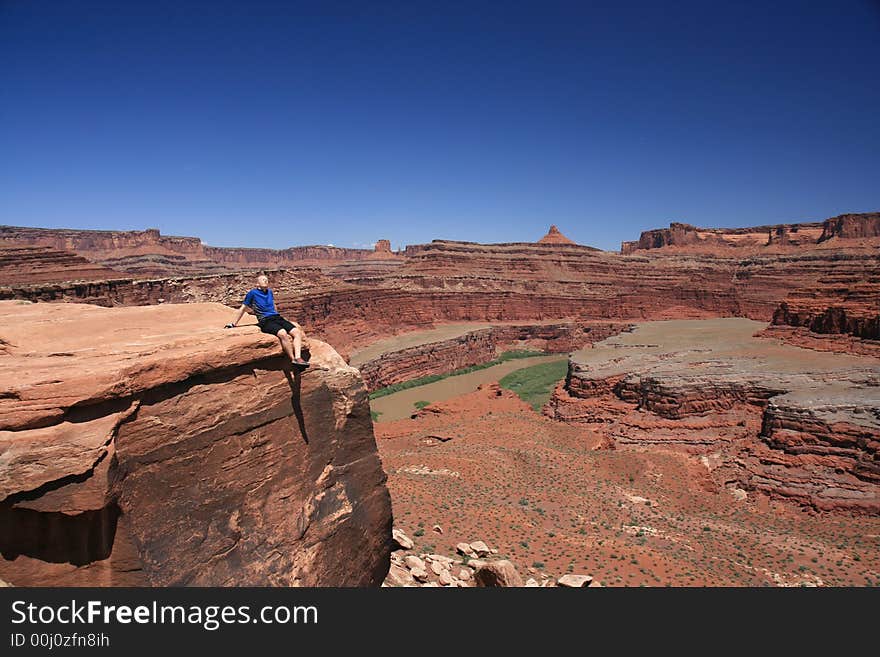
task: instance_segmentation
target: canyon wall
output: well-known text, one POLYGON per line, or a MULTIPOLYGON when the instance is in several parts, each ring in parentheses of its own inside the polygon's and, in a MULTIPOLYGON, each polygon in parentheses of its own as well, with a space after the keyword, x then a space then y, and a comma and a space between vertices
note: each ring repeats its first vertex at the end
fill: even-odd
MULTIPOLYGON (((311 332, 346 351, 382 336, 414 328, 431 327, 436 321, 458 321, 633 320, 738 316, 770 321, 783 299, 797 289, 839 281, 873 280, 880 270, 875 250, 868 248, 828 248, 800 253, 755 255, 737 258, 696 254, 652 253, 621 256, 574 245, 531 244, 497 245, 433 242, 401 263, 385 268, 382 260, 373 272, 303 267, 268 271, 280 311, 303 324, 311 332)), ((146 279, 132 278, 70 283, 0 284, 0 298, 42 301, 76 301, 109 305, 214 301, 236 306, 253 283, 254 271, 146 279)))
POLYGON ((71 252, 47 247, 24 245, 4 244, 0 243, 0 285, 29 285, 49 283, 60 280, 75 281, 97 281, 126 276, 109 268, 92 262, 71 252))
POLYGON ((825 241, 836 237, 846 239, 868 239, 880 237, 880 212, 872 213, 846 214, 827 219, 823 223, 823 232, 818 241, 825 241))
POLYGON ((243 269, 295 267, 304 264, 331 263, 379 257, 393 259, 400 257, 391 252, 386 240, 380 240, 375 249, 354 249, 320 245, 312 246, 299 246, 282 249, 215 247, 204 245, 198 237, 162 236, 157 228, 140 231, 112 231, 34 228, 10 226, 0 226, 0 245, 40 246, 73 252, 92 261, 126 273, 149 276, 198 274, 243 269))
POLYGON ((311 366, 301 373, 286 367, 276 339, 251 326, 223 330, 231 311, 220 304, 201 303, 111 309, 79 304, 37 304, 0 301, 0 372, 6 384, 0 404, 0 578, 16 585, 379 586, 389 569, 392 523, 390 501, 373 435, 366 390, 359 375, 328 345, 312 339, 307 345, 311 366))
MULTIPOLYGON (((792 310, 799 290, 860 288, 880 277, 879 238, 850 236, 874 235, 875 214, 846 215, 819 223, 715 231, 713 240, 744 245, 773 240, 784 246, 708 249, 676 243, 702 238, 684 224, 657 239, 670 245, 620 255, 566 242, 557 230, 543 243, 480 244, 439 240, 407 248, 405 257, 389 252, 390 245, 381 241, 361 259, 322 262, 272 269, 255 265, 284 252, 258 249, 225 251, 234 267, 253 267, 232 272, 222 270, 227 265, 215 262, 211 271, 175 276, 131 276, 114 279, 30 284, 0 278, 0 298, 50 301, 67 300, 109 305, 214 301, 237 306, 257 271, 268 270, 280 310, 306 326, 309 331, 346 351, 388 334, 448 321, 638 320, 735 316, 771 321, 785 299, 789 321, 813 325, 842 323, 861 333, 870 333, 876 324, 869 313, 851 320, 862 301, 850 293, 845 305, 846 321, 836 315, 819 321, 792 310)), ((112 247, 130 245, 151 240, 169 252, 162 258, 183 257, 171 251, 176 248, 222 257, 187 238, 167 238, 148 230, 120 243, 122 233, 91 231, 56 231, 54 238, 64 245, 84 244, 93 249, 112 247)), ((0 229, 0 240, 34 239, 55 233, 39 229, 8 229, 0 229)), ((188 254, 187 267, 200 269, 194 255, 188 254)), ((329 247, 315 247, 330 259, 329 247)), ((317 259, 321 253, 302 251, 317 259)))
POLYGON ((791 499, 819 509, 847 509, 875 513, 880 510, 880 367, 875 359, 833 354, 818 354, 754 337, 755 324, 740 320, 714 320, 709 323, 674 322, 640 326, 630 335, 625 334, 571 357, 567 379, 557 387, 544 415, 572 424, 587 424, 604 437, 607 445, 649 445, 683 449, 709 456, 722 464, 720 479, 744 488, 791 499))
POLYGON ((880 340, 880 279, 872 281, 864 281, 799 289, 788 295, 775 311, 772 321, 773 325, 804 327, 815 333, 828 334, 845 334, 868 340, 880 340))
POLYGON ((847 214, 827 219, 822 222, 811 222, 768 225, 743 228, 700 228, 684 223, 672 222, 668 228, 654 229, 642 232, 639 240, 622 242, 621 253, 630 254, 640 250, 662 249, 667 247, 721 249, 730 247, 758 251, 767 247, 810 247, 834 238, 851 239, 867 239, 880 238, 880 213, 847 214))

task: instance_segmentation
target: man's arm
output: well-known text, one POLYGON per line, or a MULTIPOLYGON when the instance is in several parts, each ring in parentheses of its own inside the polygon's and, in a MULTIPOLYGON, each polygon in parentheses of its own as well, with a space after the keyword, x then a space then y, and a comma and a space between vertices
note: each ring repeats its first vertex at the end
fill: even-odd
POLYGON ((225 328, 233 328, 240 321, 247 309, 246 305, 242 304, 236 312, 236 314, 232 322, 226 325, 225 328))

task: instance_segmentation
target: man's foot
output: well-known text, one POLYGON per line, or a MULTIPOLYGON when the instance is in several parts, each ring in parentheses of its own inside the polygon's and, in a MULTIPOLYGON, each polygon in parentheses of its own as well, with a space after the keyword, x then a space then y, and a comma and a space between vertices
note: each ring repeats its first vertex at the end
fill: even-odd
POLYGON ((301 358, 296 358, 291 362, 295 365, 302 367, 307 367, 309 366, 309 362, 301 358))

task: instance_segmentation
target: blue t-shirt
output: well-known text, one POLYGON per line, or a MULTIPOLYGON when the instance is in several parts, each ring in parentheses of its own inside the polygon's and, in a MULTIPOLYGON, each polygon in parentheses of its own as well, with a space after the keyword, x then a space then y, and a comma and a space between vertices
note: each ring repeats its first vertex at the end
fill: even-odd
POLYGON ((252 309, 256 315, 259 321, 269 317, 276 316, 279 314, 276 309, 272 290, 269 289, 265 292, 257 288, 253 288, 247 293, 242 303, 252 309))

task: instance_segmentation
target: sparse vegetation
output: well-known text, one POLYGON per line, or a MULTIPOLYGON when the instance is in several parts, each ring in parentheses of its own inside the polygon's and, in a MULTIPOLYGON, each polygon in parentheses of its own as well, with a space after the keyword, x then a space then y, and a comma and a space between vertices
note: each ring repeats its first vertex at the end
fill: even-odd
POLYGON ((569 363, 565 360, 555 362, 545 363, 521 369, 508 374, 499 381, 499 385, 515 393, 524 401, 528 403, 537 411, 548 401, 556 384, 566 376, 569 363))

